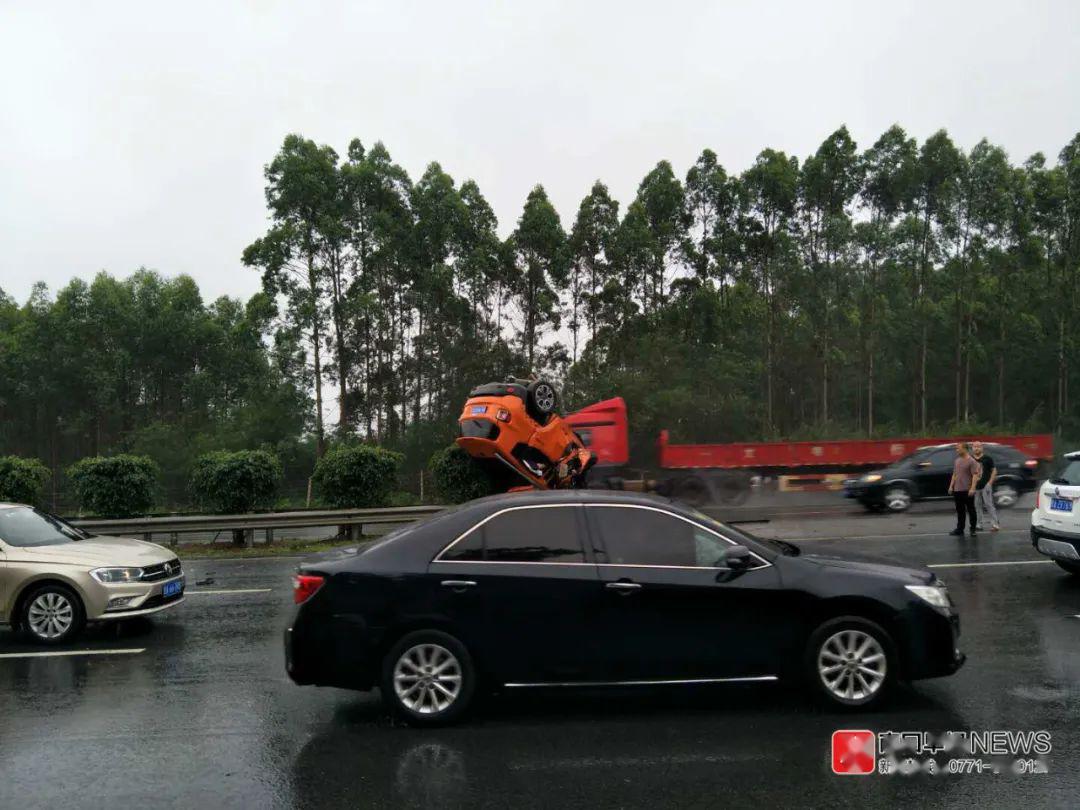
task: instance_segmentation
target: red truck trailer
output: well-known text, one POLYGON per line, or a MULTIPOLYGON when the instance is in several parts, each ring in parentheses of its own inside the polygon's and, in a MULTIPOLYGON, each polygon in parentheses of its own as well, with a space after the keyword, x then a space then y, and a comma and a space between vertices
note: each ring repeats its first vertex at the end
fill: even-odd
POLYGON ((968 436, 803 442, 774 442, 707 444, 671 444, 667 429, 660 432, 657 443, 656 469, 648 474, 629 474, 628 421, 625 402, 620 396, 590 405, 564 417, 599 459, 590 480, 601 486, 654 491, 698 504, 713 502, 736 505, 748 496, 753 476, 776 478, 798 476, 811 480, 838 473, 851 474, 871 468, 887 466, 925 446, 952 442, 981 440, 1015 447, 1034 459, 1049 460, 1053 458, 1052 436, 1048 434, 1005 436, 968 436))

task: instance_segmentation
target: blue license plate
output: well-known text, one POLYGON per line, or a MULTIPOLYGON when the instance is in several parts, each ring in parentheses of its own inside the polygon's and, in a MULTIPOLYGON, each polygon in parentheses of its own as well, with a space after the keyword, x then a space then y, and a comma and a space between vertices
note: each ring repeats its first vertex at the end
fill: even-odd
POLYGON ((470 411, 470 415, 475 415, 482 414, 486 412, 486 405, 472 405, 470 411))
POLYGON ((1073 503, 1071 500, 1060 498, 1052 498, 1050 504, 1050 509, 1055 511, 1072 512, 1073 508, 1073 503))
POLYGON ((163 596, 168 597, 176 595, 181 593, 183 589, 183 583, 179 580, 166 583, 163 588, 163 596))

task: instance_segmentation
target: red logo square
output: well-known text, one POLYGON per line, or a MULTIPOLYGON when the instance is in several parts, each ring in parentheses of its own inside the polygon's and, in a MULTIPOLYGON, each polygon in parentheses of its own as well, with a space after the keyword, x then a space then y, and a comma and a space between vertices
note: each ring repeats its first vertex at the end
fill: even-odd
POLYGON ((836 730, 832 736, 832 769, 835 774, 844 775, 866 775, 875 772, 875 734, 868 730, 836 730))

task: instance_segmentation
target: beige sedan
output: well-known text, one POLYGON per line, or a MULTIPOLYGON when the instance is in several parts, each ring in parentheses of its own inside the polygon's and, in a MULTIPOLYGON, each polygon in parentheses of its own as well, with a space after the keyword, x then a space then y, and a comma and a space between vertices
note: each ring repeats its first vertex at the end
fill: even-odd
POLYGON ((74 638, 88 621, 120 620, 159 612, 183 602, 185 581, 180 562, 174 553, 155 544, 138 540, 90 535, 55 517, 24 505, 0 503, 0 623, 10 624, 38 642, 54 645, 74 638))

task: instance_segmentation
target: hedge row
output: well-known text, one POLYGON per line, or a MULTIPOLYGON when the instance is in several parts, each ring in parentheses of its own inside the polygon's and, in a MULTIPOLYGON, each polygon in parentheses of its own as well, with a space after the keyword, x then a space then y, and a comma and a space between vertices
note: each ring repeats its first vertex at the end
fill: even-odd
MULTIPOLYGON (((282 477, 281 464, 273 454, 259 449, 234 452, 216 451, 199 457, 192 469, 189 486, 195 504, 218 513, 241 513, 273 507, 282 477)), ((403 501, 397 490, 398 473, 404 458, 401 454, 369 445, 358 444, 333 447, 317 463, 312 479, 318 496, 324 504, 336 508, 375 507, 391 505, 403 501)), ((145 514, 153 505, 159 474, 158 466, 147 456, 122 455, 86 458, 69 467, 66 472, 81 509, 100 516, 129 517, 145 514)), ((455 444, 432 455, 428 466, 439 500, 456 503, 491 494, 500 488, 487 472, 455 444)), ((9 456, 0 458, 0 500, 42 505, 51 473, 39 460, 9 456)))

